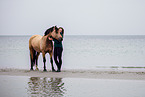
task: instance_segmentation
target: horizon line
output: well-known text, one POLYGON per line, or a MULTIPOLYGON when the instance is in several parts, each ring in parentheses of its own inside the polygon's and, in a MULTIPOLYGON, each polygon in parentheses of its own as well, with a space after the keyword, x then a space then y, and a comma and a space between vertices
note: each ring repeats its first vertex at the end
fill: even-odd
MULTIPOLYGON (((78 34, 79 35, 75 34, 67 34, 64 36, 145 36, 145 34, 121 34, 117 35, 113 34, 107 34, 109 35, 105 34, 104 35, 102 34, 95 35, 97 34, 94 35, 90 34, 91 35, 83 34, 84 35, 78 34)), ((4 34, 6 35, 0 35, 1 36, 33 36, 28 34, 26 35, 15 35, 17 34, 11 35, 13 34, 8 35, 4 34)), ((35 34, 38 35, 40 34, 35 34)), ((43 35, 42 34, 42 36, 43 36, 43 35)))

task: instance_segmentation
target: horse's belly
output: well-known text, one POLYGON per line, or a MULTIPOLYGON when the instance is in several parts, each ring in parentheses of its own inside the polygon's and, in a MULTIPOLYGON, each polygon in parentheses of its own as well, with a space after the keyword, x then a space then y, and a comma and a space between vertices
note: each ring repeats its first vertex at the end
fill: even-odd
POLYGON ((36 47, 35 45, 34 50, 37 52, 41 52, 39 47, 36 47))

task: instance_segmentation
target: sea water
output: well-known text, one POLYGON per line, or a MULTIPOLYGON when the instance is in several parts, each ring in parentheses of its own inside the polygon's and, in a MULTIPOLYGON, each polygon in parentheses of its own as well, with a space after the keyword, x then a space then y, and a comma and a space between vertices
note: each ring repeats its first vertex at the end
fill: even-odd
MULTIPOLYGON (((62 69, 93 69, 104 68, 108 68, 133 67, 140 67, 143 69, 145 69, 141 67, 145 67, 145 36, 143 35, 126 35, 128 36, 122 35, 118 36, 114 36, 108 35, 110 36, 104 35, 106 36, 100 35, 96 36, 90 35, 67 35, 64 37, 63 44, 63 53, 62 57, 63 61, 62 69)), ((30 69, 30 63, 29 42, 29 38, 32 36, 0 36, 0 59, 1 63, 0 64, 0 68, 6 68, 25 69, 30 69)), ((42 54, 40 54, 38 61, 38 65, 39 69, 43 69, 43 63, 42 54)), ((46 61, 47 66, 47 69, 51 69, 50 61, 49 58, 49 54, 47 54, 46 57, 47 63, 46 61)), ((56 67, 55 62, 53 62, 55 66, 56 69, 56 67)))

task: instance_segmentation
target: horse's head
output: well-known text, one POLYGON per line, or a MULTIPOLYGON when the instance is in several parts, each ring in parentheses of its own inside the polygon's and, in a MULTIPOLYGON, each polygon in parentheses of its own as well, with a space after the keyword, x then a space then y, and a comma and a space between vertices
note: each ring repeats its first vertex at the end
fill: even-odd
POLYGON ((60 33, 62 33, 60 32, 64 33, 64 29, 62 27, 58 28, 55 26, 52 27, 46 30, 47 31, 43 34, 46 36, 50 37, 50 36, 58 40, 59 41, 61 41, 63 39, 60 33))
POLYGON ((63 30, 64 32, 63 28, 57 28, 55 25, 52 32, 51 31, 51 36, 59 41, 61 41, 63 39, 61 34, 60 34, 62 31, 63 30))

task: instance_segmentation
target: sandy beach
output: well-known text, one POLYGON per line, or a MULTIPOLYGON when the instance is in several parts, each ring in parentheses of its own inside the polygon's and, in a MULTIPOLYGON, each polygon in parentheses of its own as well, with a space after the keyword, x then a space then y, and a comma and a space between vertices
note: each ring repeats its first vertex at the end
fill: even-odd
POLYGON ((145 80, 145 71, 132 71, 116 70, 62 70, 62 72, 50 72, 52 71, 43 72, 42 70, 36 71, 34 69, 34 71, 18 69, 0 69, 0 75, 18 76, 22 76, 39 77, 44 77, 53 78, 51 77, 58 78, 87 78, 104 79, 118 79, 135 80, 145 80))

